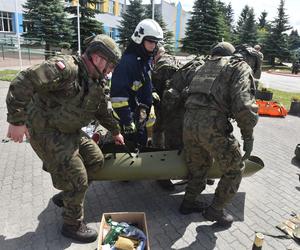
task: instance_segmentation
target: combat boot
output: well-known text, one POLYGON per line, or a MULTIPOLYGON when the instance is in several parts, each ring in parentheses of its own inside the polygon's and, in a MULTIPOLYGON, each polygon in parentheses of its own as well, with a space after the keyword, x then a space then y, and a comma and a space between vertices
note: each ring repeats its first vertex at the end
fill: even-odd
POLYGON ((208 206, 208 204, 204 202, 196 201, 192 201, 194 202, 184 200, 181 204, 179 210, 180 213, 185 215, 193 213, 202 213, 208 206))
POLYGON ((63 236, 74 239, 74 240, 85 243, 89 243, 93 242, 97 239, 98 235, 98 234, 94 229, 90 228, 83 222, 79 222, 78 225, 73 225, 64 223, 62 227, 62 228, 61 232, 63 236))
POLYGON ((226 227, 231 225, 233 221, 233 216, 227 213, 224 209, 218 210, 214 208, 211 206, 210 206, 204 211, 203 216, 204 218, 210 221, 216 221, 218 225, 226 227))
POLYGON ((52 200, 55 205, 59 207, 63 207, 64 206, 63 202, 63 198, 62 196, 63 192, 59 192, 61 193, 55 194, 52 198, 52 200))

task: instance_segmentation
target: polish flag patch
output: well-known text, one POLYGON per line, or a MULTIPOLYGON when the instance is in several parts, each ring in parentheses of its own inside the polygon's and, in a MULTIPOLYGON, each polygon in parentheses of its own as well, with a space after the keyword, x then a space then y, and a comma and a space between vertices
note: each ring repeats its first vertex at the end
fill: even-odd
POLYGON ((57 61, 56 63, 57 67, 61 70, 64 70, 66 68, 65 64, 61 61, 57 61))

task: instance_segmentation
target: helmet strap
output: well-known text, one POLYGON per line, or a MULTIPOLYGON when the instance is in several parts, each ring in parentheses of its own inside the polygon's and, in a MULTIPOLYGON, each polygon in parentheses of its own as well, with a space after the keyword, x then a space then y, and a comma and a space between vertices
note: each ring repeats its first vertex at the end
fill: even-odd
POLYGON ((104 74, 99 70, 93 61, 91 56, 89 56, 90 61, 94 68, 98 74, 99 76, 99 80, 100 78, 103 79, 104 78, 104 74))

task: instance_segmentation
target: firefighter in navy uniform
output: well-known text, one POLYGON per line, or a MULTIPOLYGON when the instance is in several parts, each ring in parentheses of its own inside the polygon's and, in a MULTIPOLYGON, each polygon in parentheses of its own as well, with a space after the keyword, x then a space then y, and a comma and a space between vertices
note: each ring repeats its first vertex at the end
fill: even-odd
POLYGON ((127 141, 134 141, 137 145, 145 146, 147 142, 147 138, 146 123, 152 103, 152 93, 151 70, 151 64, 153 56, 157 48, 157 43, 163 39, 163 31, 157 22, 151 19, 144 19, 137 25, 135 30, 131 37, 130 42, 123 55, 112 76, 111 87, 111 99, 113 108, 117 119, 127 141))

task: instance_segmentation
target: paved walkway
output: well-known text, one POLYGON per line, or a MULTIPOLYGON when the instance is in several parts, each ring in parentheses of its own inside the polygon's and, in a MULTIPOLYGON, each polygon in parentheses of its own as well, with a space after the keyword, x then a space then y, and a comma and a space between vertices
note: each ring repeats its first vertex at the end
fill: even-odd
MULTIPOLYGON (((300 118, 291 116, 284 118, 274 118, 262 117, 259 122, 255 131, 255 145, 254 154, 262 158, 265 163, 265 168, 252 177, 243 179, 239 192, 227 209, 235 216, 235 221, 230 229, 217 228, 213 223, 207 222, 199 213, 186 216, 179 214, 178 209, 183 196, 184 186, 177 186, 175 192, 165 192, 158 187, 155 181, 138 181, 126 183, 109 181, 95 182, 91 185, 86 197, 85 210, 85 218, 88 224, 98 230, 101 216, 103 212, 123 211, 145 211, 147 217, 151 250, 157 250, 182 249, 180 250, 203 249, 236 250, 251 249, 255 231, 262 231, 277 235, 282 233, 274 228, 293 211, 300 213, 300 185, 297 174, 300 170, 293 158, 295 145, 300 142, 300 118)), ((42 171, 40 161, 27 143, 18 144, 10 142, 0 144, 0 250, 28 249, 27 250, 89 249, 93 250, 97 247, 97 243, 85 244, 72 243, 69 239, 63 237, 60 233, 62 211, 53 204, 50 199, 58 190, 53 189, 49 174, 42 171)), ((266 236, 263 250, 300 249, 300 245, 291 240, 276 239, 266 236)), ((5 100, 8 84, 1 82, 0 87, 0 107, 2 111, 0 115, 0 134, 4 139, 7 128, 5 100)), ((216 185, 207 187, 203 195, 206 200, 210 201, 216 185)))

